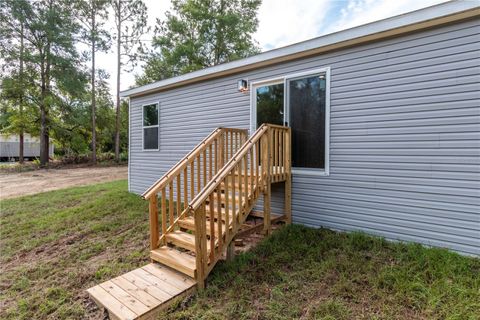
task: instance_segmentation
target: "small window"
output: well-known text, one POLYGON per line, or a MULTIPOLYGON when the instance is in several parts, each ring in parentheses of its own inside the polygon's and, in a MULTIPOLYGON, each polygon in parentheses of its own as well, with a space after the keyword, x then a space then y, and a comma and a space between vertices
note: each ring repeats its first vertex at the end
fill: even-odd
POLYGON ((158 104, 153 104, 151 105, 147 105, 143 106, 143 150, 159 150, 159 140, 159 111, 158 104))

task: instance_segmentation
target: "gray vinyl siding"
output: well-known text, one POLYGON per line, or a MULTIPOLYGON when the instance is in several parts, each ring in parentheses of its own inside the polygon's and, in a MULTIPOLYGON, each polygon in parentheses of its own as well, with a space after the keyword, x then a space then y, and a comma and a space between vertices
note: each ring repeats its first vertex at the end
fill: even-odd
MULTIPOLYGON (((292 189, 292 205, 294 222, 316 227, 322 226, 340 230, 359 230, 393 239, 419 242, 424 244, 449 248, 468 254, 480 254, 480 41, 480 25, 478 21, 467 21, 456 24, 255 70, 250 72, 215 79, 137 98, 131 99, 130 190, 140 194, 172 166, 187 152, 215 127, 221 126, 250 128, 250 93, 239 93, 236 88, 237 80, 246 78, 251 82, 324 67, 331 67, 330 176, 319 176, 294 174, 292 189), (142 151, 141 105, 160 102, 159 152, 142 151)), ((279 213, 282 209, 283 186, 273 187, 275 195, 272 206, 279 213)))

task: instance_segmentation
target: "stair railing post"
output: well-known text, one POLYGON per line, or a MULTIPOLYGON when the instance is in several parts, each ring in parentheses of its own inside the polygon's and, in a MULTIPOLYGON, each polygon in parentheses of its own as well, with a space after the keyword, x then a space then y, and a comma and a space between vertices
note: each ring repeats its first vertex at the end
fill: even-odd
POLYGON ((193 212, 195 224, 195 243, 196 265, 196 278, 199 291, 205 288, 205 271, 207 264, 207 248, 206 225, 206 217, 205 204, 202 204, 197 210, 193 212))
POLYGON ((271 130, 269 127, 262 137, 262 147, 261 151, 262 155, 262 170, 264 174, 263 203, 264 225, 263 233, 268 235, 271 231, 271 221, 270 217, 271 203, 271 170, 270 166, 271 160, 271 130))
POLYGON ((224 150, 224 145, 225 141, 224 136, 226 135, 226 131, 225 134, 220 135, 218 139, 218 156, 217 158, 218 162, 217 167, 219 172, 225 163, 224 150))
POLYGON ((284 148, 285 152, 285 168, 286 176, 284 190, 285 191, 284 198, 285 202, 284 204, 284 208, 286 219, 286 223, 290 225, 292 221, 291 206, 291 186, 292 182, 291 171, 291 129, 289 126, 285 134, 286 135, 284 140, 285 142, 284 148))
POLYGON ((150 197, 149 201, 149 205, 150 227, 150 244, 151 250, 154 250, 158 248, 159 244, 159 229, 157 198, 157 194, 155 194, 150 197))

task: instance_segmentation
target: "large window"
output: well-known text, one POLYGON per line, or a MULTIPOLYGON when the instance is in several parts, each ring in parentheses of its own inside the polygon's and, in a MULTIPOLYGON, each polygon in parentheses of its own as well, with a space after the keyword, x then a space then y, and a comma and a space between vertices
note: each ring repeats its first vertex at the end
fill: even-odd
POLYGON ((159 111, 158 104, 152 104, 143 106, 143 150, 159 150, 159 111))
POLYGON ((287 102, 289 109, 289 123, 292 130, 292 166, 295 168, 308 168, 325 170, 326 158, 326 78, 325 74, 315 74, 287 79, 287 102))
POLYGON ((294 172, 310 174, 329 175, 329 85, 330 71, 328 67, 299 74, 289 75, 266 82, 252 83, 252 130, 257 128, 263 123, 284 124, 292 128, 292 144, 291 149, 292 165, 294 172))

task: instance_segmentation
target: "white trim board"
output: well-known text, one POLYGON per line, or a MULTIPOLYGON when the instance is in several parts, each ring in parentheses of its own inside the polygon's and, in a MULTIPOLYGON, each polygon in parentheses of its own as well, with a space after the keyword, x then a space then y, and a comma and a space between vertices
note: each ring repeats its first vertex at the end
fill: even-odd
POLYGON ((333 33, 284 47, 268 51, 246 58, 210 67, 182 75, 127 90, 121 92, 121 97, 134 97, 210 79, 228 75, 291 60, 365 43, 433 27, 480 16, 480 1, 449 1, 440 4, 349 29, 333 33))

